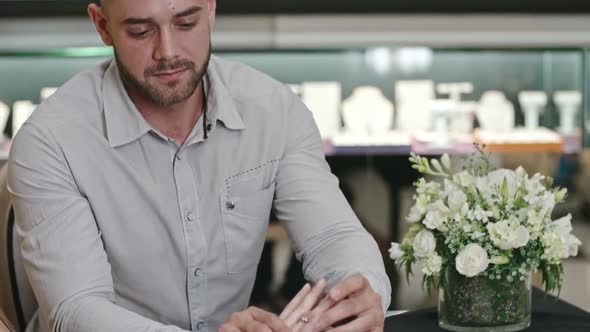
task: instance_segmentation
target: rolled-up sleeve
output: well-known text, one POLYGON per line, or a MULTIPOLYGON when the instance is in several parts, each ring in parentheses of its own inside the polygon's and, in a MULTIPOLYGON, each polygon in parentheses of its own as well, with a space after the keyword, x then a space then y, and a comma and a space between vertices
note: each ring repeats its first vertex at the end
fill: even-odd
POLYGON ((306 279, 316 281, 323 277, 327 279, 330 286, 346 277, 355 274, 360 274, 366 277, 375 291, 381 295, 383 310, 388 309, 391 297, 391 285, 384 268, 383 259, 375 241, 362 226, 338 186, 338 179, 331 173, 324 156, 323 144, 318 130, 311 113, 299 99, 294 96, 284 122, 285 148, 278 170, 274 206, 275 214, 285 225, 288 233, 293 242, 297 257, 302 261, 306 279))
POLYGON ((116 305, 111 271, 99 230, 88 201, 78 189, 64 154, 56 140, 48 131, 27 122, 20 130, 12 145, 8 168, 8 187, 14 203, 17 233, 20 239, 25 269, 39 305, 40 324, 52 331, 182 331, 176 327, 167 327, 116 305))

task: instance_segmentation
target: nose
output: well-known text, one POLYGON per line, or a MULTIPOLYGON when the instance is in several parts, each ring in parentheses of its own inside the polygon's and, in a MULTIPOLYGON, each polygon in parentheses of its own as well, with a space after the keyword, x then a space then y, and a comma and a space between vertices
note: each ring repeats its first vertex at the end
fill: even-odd
POLYGON ((155 45, 153 57, 155 61, 163 61, 175 59, 176 55, 175 43, 173 35, 169 29, 161 29, 159 33, 159 37, 156 41, 157 45, 155 45))

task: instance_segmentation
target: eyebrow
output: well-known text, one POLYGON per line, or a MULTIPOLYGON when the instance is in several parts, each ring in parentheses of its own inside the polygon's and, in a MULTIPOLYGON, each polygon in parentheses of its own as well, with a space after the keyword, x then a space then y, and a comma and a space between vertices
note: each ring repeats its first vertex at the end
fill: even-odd
MULTIPOLYGON (((146 24, 153 24, 154 20, 151 18, 146 18, 130 17, 121 22, 125 25, 146 24)), ((203 7, 194 6, 189 8, 188 9, 174 15, 174 18, 180 18, 192 15, 197 13, 201 11, 203 7)))

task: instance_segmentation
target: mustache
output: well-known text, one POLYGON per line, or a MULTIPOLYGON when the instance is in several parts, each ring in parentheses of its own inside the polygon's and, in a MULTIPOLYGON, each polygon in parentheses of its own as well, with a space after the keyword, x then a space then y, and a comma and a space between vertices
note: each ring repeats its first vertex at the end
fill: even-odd
POLYGON ((189 69, 195 69, 195 63, 189 60, 178 60, 173 62, 161 62, 157 64, 146 69, 144 73, 145 76, 151 76, 161 72, 173 71, 189 69))

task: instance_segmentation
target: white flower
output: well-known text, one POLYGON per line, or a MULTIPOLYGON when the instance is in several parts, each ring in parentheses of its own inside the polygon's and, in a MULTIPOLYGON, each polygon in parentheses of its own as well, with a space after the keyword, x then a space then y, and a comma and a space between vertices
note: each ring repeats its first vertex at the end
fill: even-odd
POLYGON ((389 251, 390 258, 398 263, 400 258, 404 255, 404 250, 403 252, 400 248, 400 244, 398 243, 392 242, 389 251))
POLYGON ((556 263, 562 258, 566 258, 569 254, 569 249, 564 241, 567 240, 558 233, 554 231, 548 231, 541 236, 541 243, 543 244, 544 250, 542 255, 542 259, 546 260, 551 263, 556 263))
POLYGON ((429 276, 432 275, 436 275, 441 271, 442 265, 442 258, 435 252, 431 252, 426 258, 424 261, 423 270, 422 270, 424 274, 429 276))
POLYGON ((436 249, 436 241, 433 233, 427 230, 423 230, 418 233, 414 239, 413 244, 414 255, 421 258, 425 257, 436 249))
POLYGON ((529 210, 527 213, 526 220, 527 228, 529 231, 531 239, 535 240, 539 237, 543 230, 544 224, 544 217, 543 219, 544 213, 542 212, 537 212, 534 210, 529 210))
POLYGON ((490 238, 496 247, 505 250, 522 247, 528 243, 530 236, 526 227, 519 225, 518 221, 513 216, 510 219, 501 221, 496 223, 490 223, 487 225, 487 229, 490 235, 490 238))
POLYGON ((411 223, 415 223, 421 221, 424 215, 426 209, 422 207, 417 204, 415 204, 410 210, 409 214, 406 218, 407 221, 411 223))
POLYGON ((430 195, 435 196, 439 194, 440 190, 440 184, 436 182, 426 182, 425 178, 420 178, 416 184, 416 190, 419 195, 430 195))
POLYGON ((438 229, 444 232, 448 231, 448 230, 444 225, 444 221, 445 219, 439 211, 433 210, 427 213, 423 221, 423 223, 427 228, 432 230, 437 229, 438 229))
POLYGON ((467 196, 463 192, 458 190, 454 190, 447 196, 448 200, 448 204, 450 209, 453 213, 459 213, 466 212, 468 209, 467 200, 467 196))
POLYGON ((544 208, 550 211, 552 211, 555 206, 555 194, 549 191, 547 191, 540 197, 539 201, 539 205, 538 203, 539 208, 544 208))
POLYGON ((571 234, 569 234, 567 244, 569 257, 577 256, 579 247, 582 244, 580 240, 575 236, 571 234))
MULTIPOLYGON (((514 171, 506 169, 499 169, 491 172, 485 177, 487 181, 481 181, 478 185, 478 189, 480 189, 480 185, 488 185, 490 189, 494 188, 501 191, 505 179, 506 180, 508 192, 508 203, 512 202, 517 190, 518 190, 519 186, 516 173, 514 171)), ((489 190, 485 191, 489 193, 489 190)), ((486 201, 487 199, 490 197, 486 197, 486 201)))
POLYGON ((565 236, 566 235, 570 234, 573 229, 571 222, 572 218, 572 214, 569 214, 565 216, 555 220, 556 221, 551 222, 550 227, 552 229, 560 234, 565 236))
POLYGON ((572 218, 571 214, 569 214, 552 222, 548 225, 550 230, 541 236, 541 241, 545 249, 542 258, 543 258, 549 261, 556 262, 560 259, 564 259, 572 256, 576 256, 581 243, 578 238, 571 234, 572 228, 571 220, 572 218))
POLYGON ((489 220, 489 218, 493 216, 493 212, 491 211, 484 210, 480 205, 476 205, 475 209, 469 211, 467 215, 469 219, 474 220, 481 221, 486 224, 489 220))
POLYGON ((471 234, 471 239, 475 240, 485 236, 486 234, 482 232, 476 231, 471 234))
POLYGON ((524 182, 528 177, 528 175, 525 169, 521 166, 519 166, 515 171, 516 176, 518 181, 520 182, 524 182))
POLYGON ((489 264, 489 260, 487 252, 479 244, 471 243, 466 246, 456 257, 455 263, 457 271, 461 274, 469 277, 473 277, 486 270, 489 264))
POLYGON ((532 178, 525 181, 524 186, 526 190, 527 194, 523 197, 525 201, 531 205, 536 205, 540 202, 542 195, 541 193, 546 190, 541 181, 545 178, 537 172, 532 178))
POLYGON ((473 185, 475 181, 475 178, 467 171, 463 171, 459 173, 458 173, 453 177, 453 181, 463 187, 469 187, 473 185))

